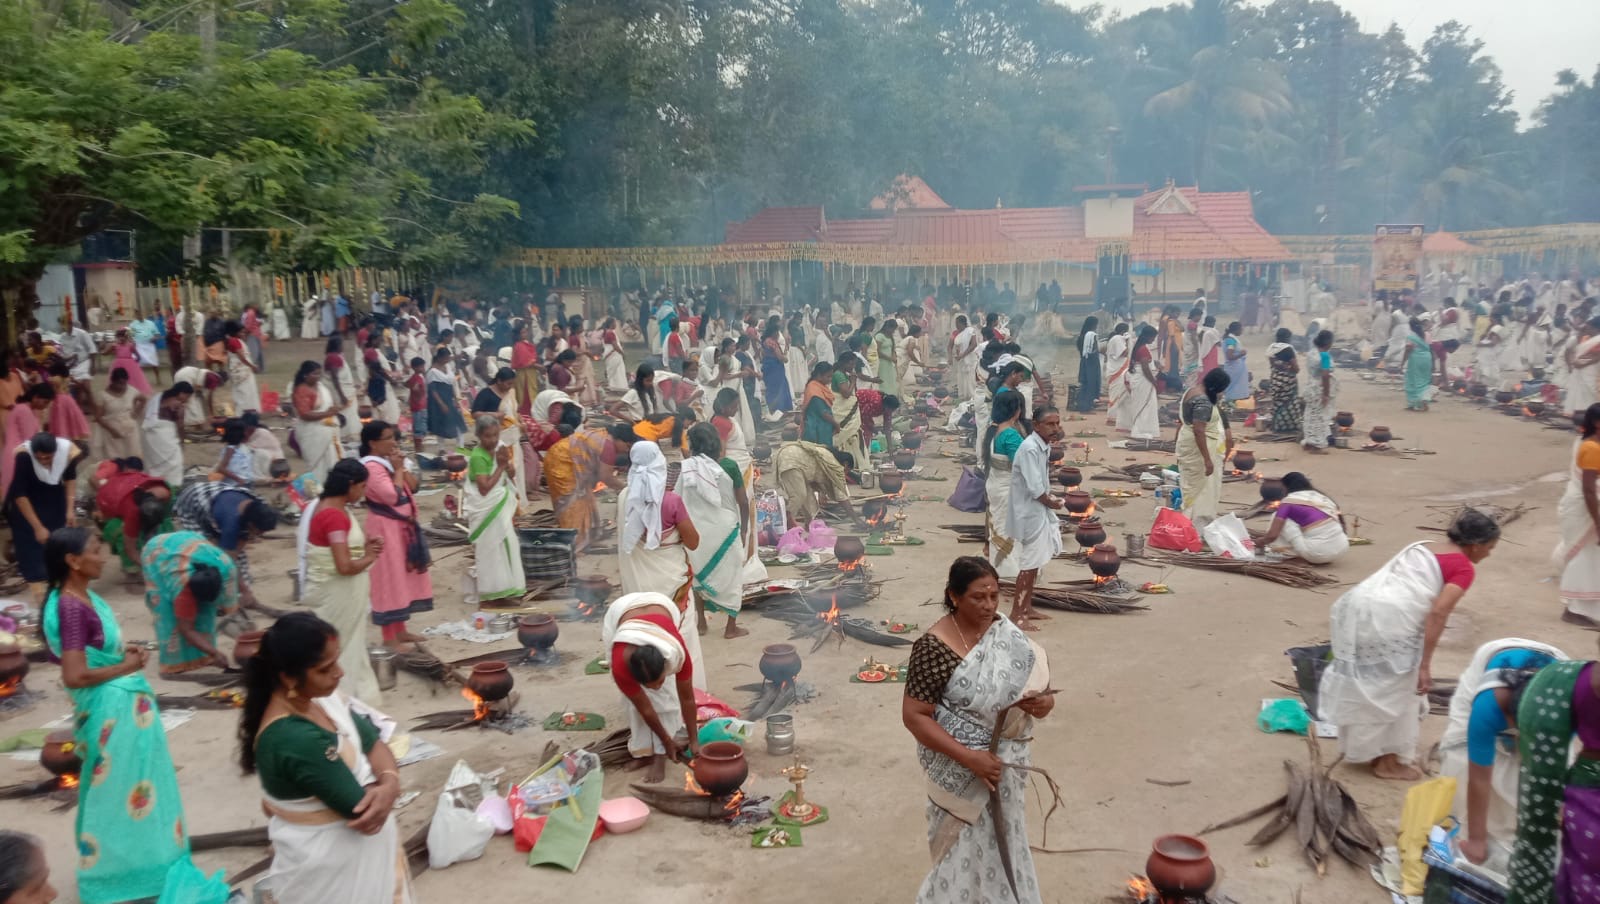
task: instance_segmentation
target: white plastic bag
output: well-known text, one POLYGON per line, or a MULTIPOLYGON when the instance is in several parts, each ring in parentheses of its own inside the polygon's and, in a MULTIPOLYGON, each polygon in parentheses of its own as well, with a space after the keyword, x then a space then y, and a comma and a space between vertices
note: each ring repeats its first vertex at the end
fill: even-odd
POLYGON ((1254 545, 1244 524, 1236 515, 1230 512, 1213 520, 1202 529, 1202 538, 1215 554, 1241 559, 1254 558, 1254 545))
POLYGON ((496 828, 489 822, 479 817, 473 810, 458 803, 453 792, 441 792, 428 832, 427 841, 430 869, 442 869, 454 863, 477 859, 482 856, 496 828))

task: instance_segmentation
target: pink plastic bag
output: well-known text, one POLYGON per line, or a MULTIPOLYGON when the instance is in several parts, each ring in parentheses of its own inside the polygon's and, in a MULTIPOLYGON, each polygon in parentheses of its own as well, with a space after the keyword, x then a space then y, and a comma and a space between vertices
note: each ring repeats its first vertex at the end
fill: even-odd
POLYGON ((1150 548, 1191 552, 1199 552, 1203 547, 1199 533, 1190 520, 1180 512, 1169 508, 1163 508, 1157 515, 1147 541, 1150 548))
POLYGON ((777 545, 777 550, 780 555, 788 554, 798 556, 806 556, 810 550, 810 546, 807 541, 804 529, 796 526, 787 531, 780 539, 777 545))
POLYGON ((808 541, 810 550, 832 550, 837 539, 836 531, 819 518, 810 524, 808 541))

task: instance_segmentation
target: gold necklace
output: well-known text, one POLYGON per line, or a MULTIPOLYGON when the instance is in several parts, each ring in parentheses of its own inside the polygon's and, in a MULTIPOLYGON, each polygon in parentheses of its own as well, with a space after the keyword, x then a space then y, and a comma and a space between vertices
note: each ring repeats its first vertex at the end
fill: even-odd
POLYGON ((971 643, 967 639, 959 624, 959 619, 957 615, 952 613, 951 617, 953 626, 957 632, 959 636, 966 648, 967 652, 971 651, 973 647, 971 643))

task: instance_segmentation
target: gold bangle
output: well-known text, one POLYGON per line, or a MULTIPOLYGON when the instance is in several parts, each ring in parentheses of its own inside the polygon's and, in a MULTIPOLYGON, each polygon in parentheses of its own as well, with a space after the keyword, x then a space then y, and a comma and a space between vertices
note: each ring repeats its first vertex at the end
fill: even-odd
POLYGON ((397 771, 393 770, 385 770, 378 773, 378 777, 380 781, 383 776, 387 775, 394 776, 398 785, 400 782, 400 777, 397 771))

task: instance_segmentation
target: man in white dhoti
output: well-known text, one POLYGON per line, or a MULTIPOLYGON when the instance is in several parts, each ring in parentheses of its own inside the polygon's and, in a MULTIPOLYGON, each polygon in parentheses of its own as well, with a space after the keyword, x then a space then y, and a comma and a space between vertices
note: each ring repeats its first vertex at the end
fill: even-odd
POLYGON ((1050 493, 1049 444, 1062 438, 1062 431, 1059 412, 1052 408, 1041 408, 1034 422, 1034 432, 1025 439, 1014 455, 1007 527, 1018 569, 1011 619, 1025 631, 1035 631, 1038 627, 1031 625, 1033 589, 1040 569, 1062 549, 1059 522, 1054 510, 1062 508, 1065 502, 1050 493))

